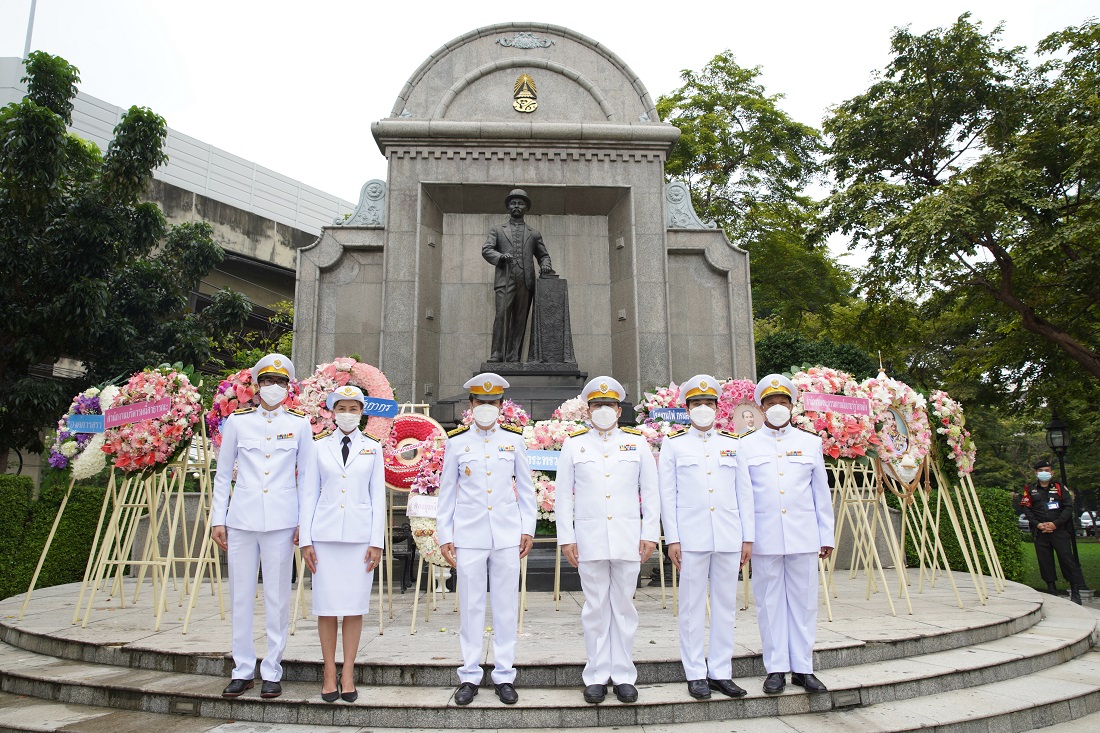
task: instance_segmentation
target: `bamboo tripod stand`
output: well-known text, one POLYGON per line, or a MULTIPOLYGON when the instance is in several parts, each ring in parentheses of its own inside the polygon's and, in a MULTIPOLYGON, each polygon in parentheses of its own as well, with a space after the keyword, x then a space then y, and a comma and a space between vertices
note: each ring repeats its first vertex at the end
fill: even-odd
POLYGON ((979 594, 988 599, 989 592, 984 579, 988 576, 996 592, 1001 594, 1005 589, 1006 578, 990 531, 973 482, 969 474, 962 474, 957 483, 948 482, 937 464, 933 463, 932 471, 937 483, 938 493, 952 497, 959 508, 958 514, 961 519, 959 543, 966 557, 968 552, 973 562, 977 581, 980 586, 979 594))
MULTIPOLYGON (((913 613, 908 591, 908 583, 904 555, 890 519, 883 488, 875 465, 869 461, 861 462, 851 459, 841 459, 826 465, 833 479, 836 525, 834 546, 839 547, 846 531, 852 532, 853 550, 849 576, 852 580, 861 572, 866 573, 867 581, 865 600, 870 600, 872 594, 884 589, 891 615, 897 614, 886 578, 885 566, 879 552, 877 540, 878 531, 882 531, 888 556, 898 577, 899 597, 904 599, 909 614, 913 613)), ((837 554, 834 550, 833 556, 818 566, 826 580, 826 598, 838 596, 833 579, 836 568, 837 554)))

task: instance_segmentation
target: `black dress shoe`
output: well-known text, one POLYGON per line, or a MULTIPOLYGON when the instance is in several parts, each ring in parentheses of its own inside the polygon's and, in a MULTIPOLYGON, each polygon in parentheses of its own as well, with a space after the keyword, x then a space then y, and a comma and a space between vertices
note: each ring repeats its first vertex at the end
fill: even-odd
POLYGON ((338 680, 337 685, 337 689, 331 692, 326 693, 324 692, 321 693, 321 697, 323 701, 330 703, 334 702, 341 697, 341 693, 340 684, 338 680))
POLYGON ((460 684, 455 694, 454 699, 456 705, 463 706, 468 705, 478 693, 478 688, 475 684, 467 682, 460 684))
POLYGON ((763 685, 763 691, 768 694, 773 694, 781 692, 785 688, 786 682, 786 677, 785 673, 769 673, 766 678, 763 685))
POLYGON ((607 684, 595 684, 586 686, 583 695, 585 702, 592 704, 597 704, 603 701, 606 696, 607 688, 607 684))
POLYGON ((1070 594, 1070 598, 1072 602, 1078 605, 1082 605, 1082 599, 1080 593, 1080 588, 1071 585, 1070 594))
POLYGON ((505 704, 512 705, 518 702, 519 696, 512 683, 502 683, 495 686, 497 697, 505 704))
POLYGON ((268 681, 264 680, 262 684, 261 689, 261 698, 269 699, 279 697, 282 691, 280 682, 276 681, 268 681))
POLYGON ((732 679, 722 680, 717 680, 708 678, 707 682, 710 689, 718 691, 727 696, 734 698, 739 698, 747 695, 747 691, 735 684, 732 679))
POLYGON ((637 701, 638 697, 638 692, 634 685, 628 683, 614 685, 614 691, 617 699, 622 703, 633 703, 637 701))
POLYGON ((222 696, 228 698, 238 697, 247 690, 253 688, 254 684, 253 680, 239 679, 232 679, 229 685, 222 691, 222 696))
POLYGON ((823 692, 827 691, 826 686, 822 683, 811 673, 804 674, 800 673, 792 673, 791 678, 792 685, 800 686, 810 692, 823 692))
POLYGON ((688 680, 687 685, 689 694, 694 698, 699 699, 707 699, 711 697, 710 689, 705 679, 700 679, 696 680, 688 680))

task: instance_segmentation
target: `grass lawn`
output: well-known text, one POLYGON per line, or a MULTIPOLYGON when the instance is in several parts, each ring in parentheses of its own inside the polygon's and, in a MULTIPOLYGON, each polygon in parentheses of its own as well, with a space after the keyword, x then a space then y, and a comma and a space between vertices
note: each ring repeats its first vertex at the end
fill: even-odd
MULTIPOLYGON (((1077 546, 1084 576, 1087 586, 1094 589, 1100 589, 1100 544, 1092 537, 1083 538, 1077 537, 1077 546)), ((1043 591, 1047 588, 1040 575, 1034 547, 1030 542, 1025 542, 1023 556, 1026 570, 1023 582, 1027 585, 1043 591)), ((1058 577, 1057 588, 1065 592, 1069 588, 1069 584, 1061 576, 1061 572, 1055 553, 1055 565, 1058 577)))

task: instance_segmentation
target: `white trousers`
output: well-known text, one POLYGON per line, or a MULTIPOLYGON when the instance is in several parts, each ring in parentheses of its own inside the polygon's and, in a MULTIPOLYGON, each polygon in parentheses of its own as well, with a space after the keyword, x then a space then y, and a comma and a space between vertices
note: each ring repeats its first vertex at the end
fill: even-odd
POLYGON ((635 684, 638 674, 632 659, 632 651, 639 618, 632 598, 637 587, 641 561, 598 560, 580 562, 578 569, 585 600, 581 615, 587 656, 587 662, 582 674, 584 685, 606 684, 609 680, 614 684, 635 684))
POLYGON ((487 573, 491 588, 494 669, 491 676, 495 684, 512 683, 517 675, 514 665, 518 618, 520 562, 518 546, 492 550, 465 548, 456 548, 457 587, 461 609, 460 620, 460 642, 463 664, 458 670, 459 681, 479 685, 483 678, 481 663, 485 625, 487 573))
POLYGON ((232 614, 232 651, 234 662, 233 679, 254 679, 257 657, 254 641, 253 624, 258 567, 262 566, 265 615, 267 638, 267 652, 261 664, 261 678, 266 681, 280 681, 282 674, 281 661, 287 641, 291 590, 291 571, 293 559, 293 528, 263 532, 251 531, 228 527, 228 565, 232 614))
POLYGON ((687 680, 711 679, 727 680, 732 678, 732 658, 734 647, 737 579, 740 562, 740 552, 695 552, 683 551, 679 581, 679 603, 678 614, 681 658, 687 680), (703 651, 706 634, 706 606, 709 579, 711 615, 709 643, 709 655, 703 651))
POLYGON ((805 674, 813 672, 812 652, 815 638, 818 607, 818 571, 817 552, 784 555, 752 555, 752 583, 763 650, 764 667, 768 673, 796 672, 805 674))

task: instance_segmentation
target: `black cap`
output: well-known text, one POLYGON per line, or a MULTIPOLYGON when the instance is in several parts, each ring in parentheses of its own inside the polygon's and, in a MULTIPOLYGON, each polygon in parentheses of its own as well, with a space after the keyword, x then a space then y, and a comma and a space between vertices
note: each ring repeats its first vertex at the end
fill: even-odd
POLYGON ((1041 459, 1034 464, 1033 468, 1036 470, 1043 468, 1050 468, 1052 463, 1047 459, 1041 459))

